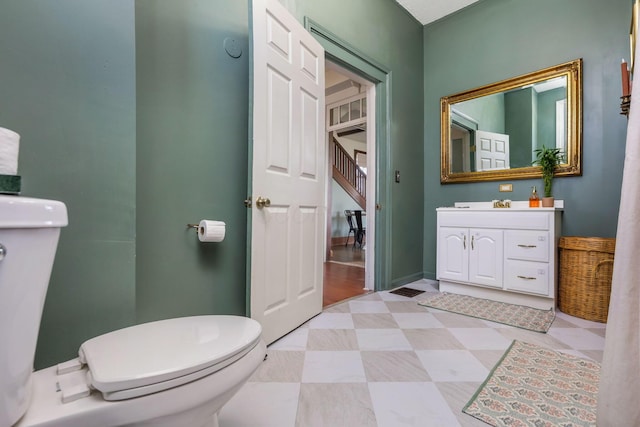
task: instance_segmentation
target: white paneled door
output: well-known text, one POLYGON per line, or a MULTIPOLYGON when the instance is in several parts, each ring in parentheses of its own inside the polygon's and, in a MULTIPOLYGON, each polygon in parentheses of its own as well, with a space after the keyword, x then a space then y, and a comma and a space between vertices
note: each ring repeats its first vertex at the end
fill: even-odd
POLYGON ((325 218, 326 153, 324 137, 324 49, 277 0, 253 0, 252 15, 253 65, 252 105, 253 141, 252 181, 250 294, 251 316, 262 324, 264 341, 271 343, 322 311, 323 257, 325 218))
POLYGON ((510 169, 509 150, 509 135, 485 131, 477 130, 476 133, 476 171, 483 171, 499 169, 510 169))

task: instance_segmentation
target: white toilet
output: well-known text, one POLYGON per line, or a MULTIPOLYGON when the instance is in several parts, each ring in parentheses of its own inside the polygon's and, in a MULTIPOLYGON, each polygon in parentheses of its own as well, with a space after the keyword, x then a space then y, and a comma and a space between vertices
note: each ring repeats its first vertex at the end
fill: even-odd
POLYGON ((102 335, 84 342, 79 349, 79 358, 33 373, 33 362, 42 311, 61 227, 68 225, 66 207, 62 202, 13 196, 0 195, 0 427, 54 426, 75 427, 110 427, 121 426, 188 427, 217 426, 217 414, 222 407, 240 388, 258 367, 266 354, 266 347, 261 338, 261 325, 254 320, 239 316, 198 316, 164 320, 134 326, 102 335))

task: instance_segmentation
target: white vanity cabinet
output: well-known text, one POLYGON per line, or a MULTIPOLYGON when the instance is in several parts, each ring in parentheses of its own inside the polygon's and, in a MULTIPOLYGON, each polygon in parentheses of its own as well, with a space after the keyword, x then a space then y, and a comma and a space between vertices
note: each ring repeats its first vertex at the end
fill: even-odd
POLYGON ((496 209, 481 203, 461 204, 464 208, 437 208, 437 274, 441 291, 461 294, 547 309, 555 306, 557 267, 556 245, 560 235, 561 208, 530 208, 523 206, 506 209, 496 209))

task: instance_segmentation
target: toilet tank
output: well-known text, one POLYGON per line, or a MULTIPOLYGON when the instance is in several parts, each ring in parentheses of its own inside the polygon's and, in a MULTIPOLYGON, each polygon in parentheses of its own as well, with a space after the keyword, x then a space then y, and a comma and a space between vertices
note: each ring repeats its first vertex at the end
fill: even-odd
POLYGON ((31 375, 42 312, 59 236, 60 228, 67 225, 67 214, 66 207, 62 202, 6 195, 0 195, 0 426, 9 426, 14 424, 25 412, 29 404, 31 388, 31 375))

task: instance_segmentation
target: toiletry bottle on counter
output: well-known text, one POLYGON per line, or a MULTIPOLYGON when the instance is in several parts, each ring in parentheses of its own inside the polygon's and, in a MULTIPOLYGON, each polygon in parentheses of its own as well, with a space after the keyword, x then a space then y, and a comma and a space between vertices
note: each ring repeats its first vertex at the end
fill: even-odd
POLYGON ((539 207, 540 205, 540 200, 538 195, 537 192, 536 186, 534 186, 533 185, 531 194, 529 198, 529 207, 539 207))

